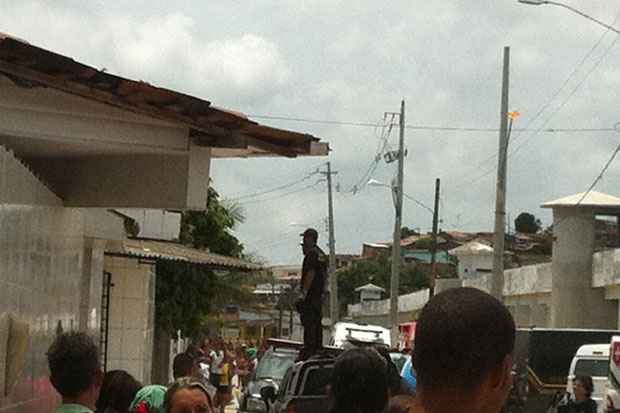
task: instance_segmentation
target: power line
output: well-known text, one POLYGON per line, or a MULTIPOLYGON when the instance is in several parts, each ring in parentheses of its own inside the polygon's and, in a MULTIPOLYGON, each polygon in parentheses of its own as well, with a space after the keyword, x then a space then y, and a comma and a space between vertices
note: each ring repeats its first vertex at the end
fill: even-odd
MULTIPOLYGON (((247 115, 251 118, 289 121, 310 123, 319 124, 326 124, 344 126, 371 127, 376 129, 377 123, 351 121, 329 120, 280 116, 262 115, 253 115, 247 115)), ((417 124, 415 125, 406 125, 405 128, 411 130, 415 130, 457 132, 487 132, 492 133, 499 132, 499 128, 489 127, 446 126, 428 125, 417 124)), ((614 131, 612 128, 551 128, 543 129, 515 128, 514 131, 521 132, 563 133, 602 132, 614 131)))
POLYGON ((431 214, 435 214, 434 213, 433 209, 429 207, 420 201, 409 195, 405 193, 403 193, 403 196, 408 199, 412 201, 418 205, 419 206, 430 212, 431 214))
MULTIPOLYGON (((580 82, 574 87, 566 98, 562 102, 549 116, 539 129, 542 130, 557 113, 566 106, 566 105, 579 89, 587 80, 591 75, 600 65, 607 56, 609 52, 616 44, 620 38, 620 37, 616 37, 612 43, 607 48, 603 54, 595 63, 580 82)), ((536 131, 529 137, 522 141, 520 145, 515 148, 508 156, 513 156, 526 144, 540 132, 536 131)), ((617 21, 620 16, 619 14, 616 19, 617 21)), ((605 32, 606 35, 609 32, 605 32)))
POLYGON ((251 198, 278 191, 291 187, 308 179, 312 176, 318 174, 318 169, 324 165, 324 162, 309 170, 313 171, 308 173, 300 179, 290 182, 274 187, 252 193, 240 195, 233 194, 233 195, 226 198, 228 201, 232 201, 234 202, 243 199, 251 198))
MULTIPOLYGON (((559 107, 557 107, 539 128, 534 129, 532 135, 524 140, 521 144, 508 153, 507 157, 513 156, 534 137, 541 132, 554 133, 577 132, 589 133, 600 132, 610 132, 616 130, 613 128, 549 128, 545 129, 545 127, 551 120, 568 102, 582 85, 599 65, 617 41, 617 37, 612 44, 607 48, 603 55, 564 100, 559 107)), ((518 133, 514 140, 517 140, 523 132, 531 131, 530 126, 534 123, 562 92, 579 70, 591 56, 600 45, 610 30, 607 30, 584 56, 560 86, 527 124, 524 128, 515 128, 512 130, 518 133)), ((497 169, 497 165, 492 165, 492 167, 473 179, 466 183, 470 185, 477 182, 493 173, 497 169)), ((497 153, 493 153, 481 161, 474 169, 481 170, 484 164, 497 158, 497 153)), ((614 24, 620 17, 620 13, 615 17, 614 24)), ((463 175, 457 182, 462 182, 463 175)))
POLYGON ((318 185, 318 183, 314 183, 285 193, 280 195, 268 198, 252 200, 247 201, 243 202, 240 202, 241 205, 244 205, 264 202, 268 202, 276 200, 280 200, 281 198, 302 192, 312 188, 318 185))
POLYGON ((365 187, 369 179, 375 172, 389 144, 388 140, 394 125, 394 114, 392 114, 390 120, 385 124, 386 118, 384 116, 384 124, 382 127, 381 135, 379 138, 379 142, 373 158, 368 168, 358 181, 354 184, 348 192, 356 194, 365 187))
POLYGON ((584 194, 577 203, 576 205, 580 205, 581 203, 600 181, 607 170, 617 155, 620 150, 620 143, 616 148, 612 154, 612 155, 605 165, 601 171, 584 194))

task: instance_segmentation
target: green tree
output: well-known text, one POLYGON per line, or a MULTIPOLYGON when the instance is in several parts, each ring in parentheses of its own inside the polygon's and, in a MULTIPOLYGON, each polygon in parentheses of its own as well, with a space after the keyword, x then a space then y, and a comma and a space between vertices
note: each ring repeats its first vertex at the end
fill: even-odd
MULTIPOLYGON (((346 314, 346 308, 348 304, 352 304, 358 301, 358 293, 354 289, 368 283, 372 283, 385 289, 386 291, 386 297, 389 297, 391 272, 391 261, 386 257, 380 257, 370 260, 357 261, 351 266, 338 271, 338 283, 339 301, 341 314, 346 314)), ((414 263, 401 266, 399 294, 407 294, 428 287, 428 278, 421 272, 414 263)))
POLYGON ((220 201, 220 197, 216 190, 210 187, 208 193, 207 210, 193 211, 187 211, 183 213, 181 224, 180 242, 197 249, 208 249, 213 252, 236 257, 241 257, 243 252, 243 246, 237 238, 230 232, 238 225, 246 220, 242 209, 238 204, 220 201))
POLYGON ((403 239, 413 235, 419 235, 419 234, 415 229, 405 226, 401 228, 401 239, 403 239))
POLYGON ((542 222, 532 214, 526 212, 522 212, 517 217, 514 222, 516 231, 519 232, 532 234, 536 233, 541 230, 542 226, 542 222))
MULTIPOLYGON (((247 274, 232 272, 218 275, 213 271, 203 266, 177 261, 158 261, 157 266, 156 295, 156 318, 158 327, 171 334, 180 329, 186 335, 193 335, 199 331, 206 316, 226 303, 237 302, 249 302, 252 298, 251 292, 241 288, 242 280, 247 280, 247 274)), ((207 207, 205 211, 188 211, 183 213, 181 224, 180 242, 193 248, 210 250, 215 253, 237 257, 243 257, 243 244, 231 233, 236 225, 244 221, 243 211, 238 205, 221 202, 217 191, 209 187, 207 207)))

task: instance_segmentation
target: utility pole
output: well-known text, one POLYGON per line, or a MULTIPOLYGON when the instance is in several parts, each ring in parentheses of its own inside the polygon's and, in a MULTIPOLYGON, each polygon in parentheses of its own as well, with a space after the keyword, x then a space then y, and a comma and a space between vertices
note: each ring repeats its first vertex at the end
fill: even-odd
POLYGON ((436 278, 437 278, 436 263, 437 244, 437 240, 439 208, 440 186, 440 180, 441 179, 437 178, 435 184, 435 198, 433 214, 432 238, 431 253, 431 271, 429 283, 429 295, 431 298, 434 294, 436 278))
POLYGON ((507 148, 508 146, 508 111, 509 89, 509 75, 510 47, 504 47, 503 62, 503 70, 500 117, 499 148, 496 190, 496 200, 495 223, 493 273, 491 289, 491 294, 501 301, 503 297, 504 273, 504 248, 506 211, 505 213, 506 193, 507 148))
POLYGON ((329 238, 329 268, 328 270, 330 298, 330 318, 332 326, 337 322, 339 317, 338 298, 338 287, 336 274, 335 251, 334 223, 333 208, 332 183, 332 175, 336 175, 337 172, 331 172, 331 164, 328 160, 327 165, 327 172, 321 172, 321 174, 326 176, 328 188, 328 216, 329 238))
POLYGON ((405 103, 402 99, 399 120, 400 129, 399 140, 398 163, 398 170, 397 179, 392 188, 394 196, 395 218, 392 251, 390 294, 390 321, 392 346, 396 346, 399 335, 398 307, 399 287, 399 278, 401 255, 400 247, 402 214, 403 194, 404 144, 405 114, 405 103))

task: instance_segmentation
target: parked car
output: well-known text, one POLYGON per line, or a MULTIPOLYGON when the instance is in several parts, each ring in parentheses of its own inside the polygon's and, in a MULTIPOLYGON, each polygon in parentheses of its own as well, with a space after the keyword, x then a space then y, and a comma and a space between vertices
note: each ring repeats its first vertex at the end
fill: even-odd
POLYGON ((290 367, 283 379, 278 390, 275 386, 266 386, 262 388, 261 395, 269 409, 269 413, 315 413, 328 411, 328 389, 335 361, 333 357, 313 358, 306 361, 297 363, 290 367))
POLYGON ((390 348, 391 344, 390 330, 380 326, 361 323, 349 322, 337 322, 332 329, 329 345, 335 347, 342 348, 349 344, 353 346, 359 346, 359 343, 363 343, 377 345, 375 344, 384 345, 390 348))
POLYGON ((612 336, 611 343, 609 349, 610 356, 608 362, 608 379, 606 393, 606 413, 620 413, 620 336, 612 336))
POLYGON ((270 386, 277 390, 288 369, 293 365, 299 354, 299 349, 288 347, 282 347, 272 344, 259 361, 255 370, 252 374, 248 383, 243 390, 239 402, 239 412, 248 413, 262 413, 267 411, 265 402, 261 397, 261 390, 266 386, 270 386))

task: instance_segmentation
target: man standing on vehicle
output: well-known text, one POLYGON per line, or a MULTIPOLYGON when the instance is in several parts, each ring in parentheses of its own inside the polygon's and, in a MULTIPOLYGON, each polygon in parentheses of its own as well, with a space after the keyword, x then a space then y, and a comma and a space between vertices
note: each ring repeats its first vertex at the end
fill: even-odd
POLYGON ((322 346, 322 305, 326 279, 327 259, 326 255, 317 245, 318 237, 318 233, 315 229, 309 228, 301 235, 303 238, 302 247, 304 258, 302 267, 301 290, 301 297, 296 304, 304 330, 304 346, 300 356, 300 360, 305 360, 318 352, 322 346))

